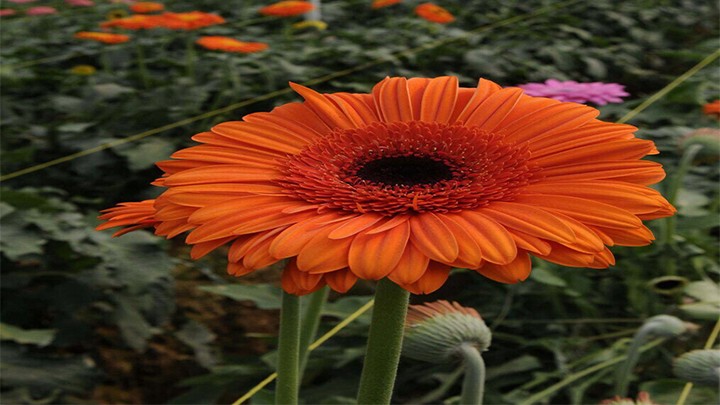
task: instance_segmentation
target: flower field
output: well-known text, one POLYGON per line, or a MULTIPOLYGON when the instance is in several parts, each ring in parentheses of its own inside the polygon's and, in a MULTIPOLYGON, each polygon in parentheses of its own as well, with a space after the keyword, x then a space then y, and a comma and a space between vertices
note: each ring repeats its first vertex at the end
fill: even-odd
POLYGON ((694 0, 567 1, 385 0, 263 1, 5 0, 0 7, 0 298, 0 402, 4 404, 590 404, 711 404, 720 401, 720 263, 720 8, 717 3, 694 0))

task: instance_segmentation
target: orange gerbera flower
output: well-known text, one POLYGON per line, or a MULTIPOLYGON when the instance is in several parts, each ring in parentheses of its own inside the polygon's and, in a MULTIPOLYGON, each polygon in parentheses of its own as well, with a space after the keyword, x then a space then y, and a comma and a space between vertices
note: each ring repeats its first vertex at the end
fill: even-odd
POLYGON ((432 3, 425 3, 418 5, 415 9, 415 13, 420 17, 428 21, 443 24, 449 23, 455 20, 455 17, 448 11, 442 7, 432 3))
POLYGON ((164 25, 166 28, 180 30, 192 30, 214 25, 225 23, 225 19, 218 15, 197 11, 190 11, 192 12, 178 13, 163 13, 164 25))
POLYGON ((720 100, 715 100, 714 102, 708 103, 703 106, 703 112, 707 115, 714 116, 719 119, 720 119, 720 100))
POLYGON ((91 40, 108 44, 115 44, 127 42, 130 40, 130 37, 126 35, 109 33, 101 32, 92 32, 82 31, 84 32, 79 32, 73 35, 75 38, 82 39, 91 40))
POLYGON ((325 285, 344 293, 359 279, 378 280, 386 277, 413 293, 429 293, 443 285, 452 267, 468 268, 499 282, 515 283, 528 277, 531 267, 529 254, 566 266, 605 268, 615 262, 606 245, 641 246, 655 239, 641 221, 673 215, 675 209, 656 191, 646 186, 665 178, 660 164, 640 159, 658 152, 651 141, 634 138, 635 126, 597 121, 598 110, 584 105, 525 95, 520 88, 504 88, 482 79, 476 88, 460 88, 455 76, 432 79, 387 78, 375 86, 370 94, 335 93, 321 94, 297 84, 290 85, 306 100, 277 107, 271 112, 246 115, 243 121, 225 122, 192 138, 203 144, 175 152, 171 160, 157 164, 166 173, 153 184, 167 188, 155 201, 115 207, 99 217, 108 221, 97 228, 154 226, 156 234, 173 237, 191 229, 185 242, 194 245, 190 255, 196 259, 230 242, 228 272, 243 275, 285 259, 290 259, 281 282, 286 291, 303 295, 325 285))
POLYGON ((268 44, 257 42, 243 42, 229 37, 221 36, 202 36, 196 42, 197 44, 211 50, 218 50, 227 52, 250 53, 259 52, 268 49, 268 44))
POLYGON ((377 9, 400 3, 403 0, 373 0, 371 7, 373 9, 377 9))
POLYGON ((150 29, 164 27, 164 18, 157 15, 133 15, 128 17, 118 18, 106 21, 99 25, 103 28, 118 28, 131 30, 150 29))
POLYGON ((313 4, 307 1, 281 1, 264 7, 259 10, 259 13, 269 16, 273 16, 286 17, 300 15, 307 13, 315 8, 313 4))
POLYGON ((164 10, 164 5, 160 3, 154 2, 137 2, 130 5, 130 10, 136 13, 150 13, 164 10))

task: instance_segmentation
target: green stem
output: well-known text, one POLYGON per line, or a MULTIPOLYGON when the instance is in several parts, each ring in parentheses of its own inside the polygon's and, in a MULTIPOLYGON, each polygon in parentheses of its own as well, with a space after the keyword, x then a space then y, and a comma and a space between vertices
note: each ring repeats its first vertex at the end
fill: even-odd
POLYGON ((188 78, 190 79, 191 83, 195 83, 195 62, 196 58, 195 47, 192 35, 187 35, 186 40, 186 73, 188 78))
POLYGON ((387 279, 383 279, 378 284, 375 296, 375 306, 372 317, 367 347, 358 396, 358 404, 390 404, 401 351, 404 325, 410 293, 387 279))
POLYGON ((299 297, 294 295, 283 292, 278 350, 278 356, 276 392, 276 404, 298 404, 299 379, 299 350, 300 334, 299 297))
POLYGON ((485 365, 482 356, 476 347, 468 343, 464 343, 458 348, 464 360, 465 366, 465 375, 463 383, 460 403, 464 405, 482 405, 484 391, 485 377, 485 365))
MULTIPOLYGON (((669 203, 675 205, 679 191, 683 183, 683 181, 690 169, 693 161, 698 152, 702 149, 702 145, 690 145, 684 152, 681 158, 676 171, 668 186, 666 196, 669 203)), ((676 216, 671 216, 665 219, 666 222, 664 240, 665 244, 670 245, 674 245, 674 237, 676 226, 676 216)))
POLYGON ((138 68, 138 72, 144 87, 149 89, 150 85, 150 78, 147 69, 145 61, 144 52, 141 44, 138 42, 136 45, 137 60, 138 68))
POLYGON ((639 358, 641 346, 652 331, 652 328, 647 327, 648 324, 644 324, 634 335, 630 346, 628 350, 627 358, 618 372, 616 376, 615 387, 615 394, 621 397, 626 397, 632 372, 639 358))
POLYGON ((327 299, 329 289, 327 286, 313 293, 308 297, 309 301, 303 315, 302 326, 300 333, 300 341, 299 346, 300 360, 299 377, 301 380, 305 369, 309 355, 308 347, 315 337, 319 326, 323 307, 327 299))

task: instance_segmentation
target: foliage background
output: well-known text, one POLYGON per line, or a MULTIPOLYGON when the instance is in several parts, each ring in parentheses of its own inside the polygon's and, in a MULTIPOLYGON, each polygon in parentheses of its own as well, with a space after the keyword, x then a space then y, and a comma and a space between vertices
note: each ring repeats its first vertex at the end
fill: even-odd
MULTIPOLYGON (((128 7, 98 0, 95 7, 74 8, 56 0, 41 3, 58 7, 58 15, 3 17, 0 27, 0 115, 2 170, 5 174, 218 109, 234 106, 130 142, 3 182, 0 197, 2 287, 0 380, 2 403, 230 403, 272 371, 277 329, 278 271, 274 269, 237 279, 225 276, 223 252, 193 263, 181 241, 166 242, 142 231, 111 240, 108 232, 94 232, 97 211, 120 202, 153 197, 159 191, 146 185, 160 174, 154 162, 191 143, 190 136, 218 123, 298 99, 287 91, 238 108, 237 103, 287 88, 287 81, 305 82, 322 77, 311 86, 320 91, 366 91, 386 75, 424 76, 457 75, 467 87, 483 76, 506 86, 551 78, 622 83, 632 95, 625 103, 601 108, 604 119, 615 121, 720 46, 717 2, 694 0, 577 1, 565 6, 555 1, 445 0, 439 2, 458 18, 446 27, 416 18, 411 11, 419 0, 373 11, 366 0, 326 0, 322 10, 328 30, 292 29, 290 20, 261 18, 256 11, 268 1, 168 1, 172 12, 199 10, 221 14, 228 23, 185 33, 156 30, 133 32, 131 43, 111 46, 74 40, 75 31, 94 30, 107 14, 128 7), (206 51, 192 45, 198 35, 227 35, 271 44, 269 51, 248 55, 206 51), (551 12, 484 31, 475 29, 544 7, 558 7, 551 12), (146 85, 138 72, 137 50, 142 49, 151 79, 146 85), (72 75, 71 67, 81 64, 98 67, 95 75, 72 75)), ((514 286, 501 285, 458 269, 442 289, 428 297, 413 297, 413 302, 447 298, 478 309, 494 330, 494 343, 485 356, 489 369, 486 403, 515 404, 577 371, 623 353, 628 339, 645 318, 665 312, 699 324, 701 329, 643 355, 632 390, 648 390, 657 403, 674 402, 684 383, 670 373, 672 357, 702 346, 718 314, 718 233, 720 228, 717 153, 705 148, 684 178, 675 177, 687 133, 702 127, 718 128, 717 120, 702 114, 702 104, 719 98, 720 78, 717 60, 632 120, 641 137, 656 140, 669 177, 659 188, 666 193, 673 181, 680 185, 677 220, 651 223, 659 242, 646 248, 614 248, 619 265, 604 271, 572 269, 537 261, 530 281, 514 286)), ((364 315, 312 355, 301 394, 306 403, 350 403, 357 385, 368 319, 364 315)), ((435 366, 403 360, 395 395, 398 403, 436 403, 458 395, 457 365, 435 366)), ((596 403, 611 395, 612 367, 540 399, 552 403, 596 403)), ((344 297, 332 296, 321 329, 326 330, 368 300, 374 286, 363 282, 344 297)), ((713 389, 694 388, 690 403, 718 401, 713 389)), ((265 404, 273 396, 265 389, 251 401, 265 404)), ((2 4, 20 10, 28 5, 2 4)))

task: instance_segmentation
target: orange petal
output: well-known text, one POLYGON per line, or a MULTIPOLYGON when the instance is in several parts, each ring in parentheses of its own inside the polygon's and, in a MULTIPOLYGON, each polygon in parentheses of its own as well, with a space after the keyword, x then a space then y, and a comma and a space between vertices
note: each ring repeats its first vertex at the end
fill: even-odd
POLYGON ((290 133, 283 133, 284 131, 278 130, 240 121, 231 121, 216 125, 211 130, 216 136, 230 139, 234 141, 275 151, 287 153, 298 153, 303 146, 307 144, 307 140, 290 133))
POLYGON ((421 278, 427 269, 429 262, 429 258, 411 244, 410 242, 406 247, 404 252, 395 268, 388 274, 388 278, 399 285, 412 284, 421 278))
POLYGON ((502 283, 513 284, 525 280, 530 274, 532 267, 531 261, 529 255, 521 250, 518 254, 515 260, 505 265, 499 265, 491 263, 486 263, 480 268, 474 270, 486 277, 502 283))
POLYGON ((255 269, 249 268, 246 267, 241 264, 238 263, 228 262, 227 269, 228 274, 238 277, 251 273, 256 270, 255 269))
POLYGON ((595 259, 596 254, 581 252, 559 244, 551 243, 552 249, 550 253, 546 255, 535 255, 539 258, 561 265, 571 267, 588 267, 595 259))
POLYGON ((532 140, 536 136, 542 135, 550 131, 559 132, 579 127, 593 119, 599 114, 599 111, 593 108, 573 103, 559 103, 533 112, 509 124, 502 127, 508 142, 513 142, 520 143, 532 140))
POLYGON ((371 104, 372 102, 372 96, 364 94, 335 93, 326 95, 330 99, 336 103, 343 111, 348 118, 354 123, 356 127, 366 126, 378 121, 379 119, 375 111, 363 98, 368 97, 371 104))
POLYGON ((662 169, 662 165, 655 162, 639 160, 640 161, 600 161, 585 163, 579 163, 548 168, 544 168, 542 172, 544 176, 544 182, 563 181, 561 182, 576 181, 609 180, 627 182, 645 185, 655 184, 665 178, 665 173, 662 169))
POLYGON ((556 195, 552 199, 542 195, 524 194, 522 196, 518 196, 515 201, 520 205, 525 205, 530 204, 562 213, 585 224, 611 228, 630 229, 642 226, 642 221, 631 213, 623 209, 604 203, 583 198, 556 195))
POLYGON ((489 132, 494 130, 506 117, 510 113, 517 103, 523 93, 522 89, 514 88, 507 88, 492 94, 479 105, 467 118, 464 125, 471 126, 477 126, 489 132))
POLYGON ((471 114, 476 111, 477 107, 483 102, 492 94, 501 90, 503 88, 491 81, 484 79, 480 79, 476 88, 467 102, 467 103, 462 104, 459 99, 455 111, 451 120, 451 122, 465 122, 470 115, 471 114))
POLYGON ((352 218, 344 222, 335 228, 328 236, 331 239, 340 239, 355 235, 373 225, 385 217, 377 214, 364 214, 357 217, 352 218))
POLYGON ((649 154, 654 148, 654 144, 649 141, 635 139, 631 140, 606 141, 602 143, 576 147, 568 150, 539 157, 533 156, 530 161, 542 167, 552 167, 585 162, 594 159, 598 156, 603 156, 604 159, 611 160, 634 160, 639 159, 649 154))
POLYGON ((351 289, 354 285, 358 279, 352 272, 347 269, 344 269, 324 274, 324 279, 327 284, 332 289, 337 292, 341 293, 345 293, 351 289))
POLYGON ((384 277, 393 270, 399 261, 406 247, 410 234, 410 227, 406 222, 405 224, 395 227, 383 233, 375 234, 369 234, 365 232, 359 234, 354 237, 349 252, 349 266, 352 272, 360 278, 365 279, 378 280, 384 277))
MULTIPOLYGON (((503 225, 540 238, 565 243, 570 243, 575 242, 576 238, 571 228, 568 226, 554 214, 545 210, 534 207, 531 205, 512 202, 495 202, 482 209, 482 213, 503 225)), ((517 198, 516 201, 521 202, 517 198)))
POLYGON ((474 238, 482 250, 484 260, 499 264, 505 264, 509 263, 515 259, 517 254, 517 246, 511 235, 506 228, 490 218, 477 211, 464 211, 456 215, 447 215, 461 226, 465 227, 470 235, 474 238))
POLYGON ((513 229, 510 233, 515 241, 518 248, 525 250, 532 253, 539 254, 548 254, 551 250, 551 246, 548 242, 541 239, 513 229))
POLYGON ((440 288, 444 284, 448 277, 451 269, 450 266, 435 262, 430 262, 423 276, 414 283, 401 285, 404 288, 414 294, 429 294, 440 288))
POLYGON ((348 267, 348 256, 353 238, 335 239, 329 239, 328 235, 335 229, 331 226, 327 226, 313 236, 304 246, 297 257, 297 265, 299 269, 313 273, 324 273, 333 271, 348 267))
POLYGON ((346 115, 340 107, 330 99, 319 93, 309 88, 291 82, 290 87, 305 99, 305 104, 309 107, 331 128, 338 128, 347 129, 357 127, 352 119, 346 115))
POLYGON ((482 263, 483 259, 482 249, 479 245, 474 237, 470 235, 467 229, 459 224, 450 217, 442 214, 437 214, 437 217, 441 219, 455 237, 458 244, 458 255, 457 260, 462 262, 467 265, 461 266, 472 268, 478 267, 482 263))
POLYGON ((256 168, 252 168, 236 165, 223 164, 223 165, 204 166, 187 170, 171 175, 165 179, 164 184, 167 187, 183 185, 243 182, 260 182, 271 181, 279 177, 280 173, 274 170, 256 168))
POLYGON ((274 108, 272 112, 259 112, 249 114, 243 117, 244 121, 252 123, 263 123, 284 129, 309 140, 315 139, 319 136, 329 133, 331 130, 306 104, 297 102, 292 102, 274 108))
POLYGON ((212 241, 206 242, 194 245, 191 250, 190 254, 191 258, 196 260, 206 255, 213 250, 225 244, 234 239, 234 237, 229 237, 225 238, 219 239, 212 241))
POLYGON ((448 123, 454 110, 457 97, 458 85, 458 79, 453 76, 445 76, 430 80, 423 94, 420 110, 420 121, 448 123))
POLYGON ((598 230, 613 240, 616 245, 623 246, 645 246, 651 244, 655 239, 653 233, 645 225, 634 229, 623 229, 599 228, 598 230))
POLYGON ((375 103, 378 108, 378 112, 385 122, 403 121, 408 122, 413 120, 413 112, 406 78, 398 77, 386 78, 375 86, 372 91, 375 103))
POLYGON ((445 223, 433 213, 428 212, 410 217, 411 239, 414 245, 427 256, 436 261, 448 263, 456 260, 459 253, 459 247, 455 236, 445 223))
POLYGON ((298 270, 294 260, 290 260, 283 272, 281 278, 281 286, 287 293, 297 295, 305 295, 313 292, 321 288, 325 284, 322 275, 316 275, 304 272, 298 270))

